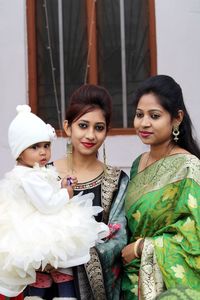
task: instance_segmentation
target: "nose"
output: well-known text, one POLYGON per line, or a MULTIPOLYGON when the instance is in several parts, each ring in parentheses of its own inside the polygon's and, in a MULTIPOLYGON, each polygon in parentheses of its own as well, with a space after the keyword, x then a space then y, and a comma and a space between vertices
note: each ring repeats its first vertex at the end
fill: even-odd
POLYGON ((46 153, 46 149, 42 147, 40 149, 40 153, 39 151, 40 155, 45 155, 46 153))
POLYGON ((151 125, 151 123, 148 116, 144 116, 141 121, 141 126, 144 127, 150 127, 151 125))
POLYGON ((86 133, 86 138, 90 140, 94 140, 95 136, 95 133, 93 128, 88 128, 87 132, 86 133))

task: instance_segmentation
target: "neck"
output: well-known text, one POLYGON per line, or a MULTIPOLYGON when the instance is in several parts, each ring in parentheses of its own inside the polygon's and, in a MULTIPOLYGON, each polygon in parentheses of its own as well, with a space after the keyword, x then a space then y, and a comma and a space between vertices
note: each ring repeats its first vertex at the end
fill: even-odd
POLYGON ((104 171, 104 164, 96 157, 96 153, 93 155, 83 155, 83 156, 78 153, 73 153, 73 157, 69 157, 69 158, 64 157, 61 159, 54 162, 54 164, 60 177, 62 178, 68 175, 72 174, 77 177, 79 183, 81 182, 85 182, 93 179, 99 175, 104 171))
POLYGON ((73 159, 72 157, 73 163, 73 168, 74 170, 87 169, 93 169, 95 165, 99 163, 99 161, 97 157, 96 156, 92 156, 91 158, 91 156, 85 157, 73 155, 73 159))
MULTIPOLYGON (((91 180, 95 178, 103 172, 104 168, 104 164, 100 161, 98 159, 96 156, 96 155, 89 156, 73 155, 72 162, 72 172, 77 178, 79 183, 80 182, 85 182, 91 180)), ((67 168, 68 168, 70 164, 68 161, 67 164, 67 168)))
POLYGON ((166 142, 165 144, 160 145, 152 146, 150 150, 149 155, 152 159, 153 160, 158 160, 162 158, 171 154, 172 154, 172 152, 176 146, 176 145, 170 142, 166 142))
POLYGON ((150 165, 151 164, 155 162, 172 154, 176 145, 170 142, 161 145, 151 146, 150 152, 149 152, 146 157, 146 161, 142 167, 140 168, 144 169, 150 165))

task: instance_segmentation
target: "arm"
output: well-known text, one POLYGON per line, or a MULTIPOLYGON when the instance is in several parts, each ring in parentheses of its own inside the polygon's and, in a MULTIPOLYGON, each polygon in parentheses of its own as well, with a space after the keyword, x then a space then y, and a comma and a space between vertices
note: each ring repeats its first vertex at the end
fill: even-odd
POLYGON ((30 201, 34 207, 42 213, 49 214, 58 212, 69 200, 69 195, 66 188, 60 188, 56 178, 48 171, 45 172, 37 170, 33 170, 32 172, 21 178, 22 186, 28 196, 30 201))
POLYGON ((144 238, 140 238, 135 242, 130 243, 124 247, 122 251, 122 255, 123 263, 129 263, 136 258, 140 258, 141 257, 144 245, 144 238))

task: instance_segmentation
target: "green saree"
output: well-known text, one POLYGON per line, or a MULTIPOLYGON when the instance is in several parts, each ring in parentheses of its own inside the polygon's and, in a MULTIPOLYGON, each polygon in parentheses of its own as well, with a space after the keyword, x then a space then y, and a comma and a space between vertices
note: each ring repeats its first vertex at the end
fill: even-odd
POLYGON ((153 299, 160 294, 163 290, 179 286, 187 287, 200 291, 200 163, 199 159, 192 155, 186 154, 176 154, 160 160, 151 165, 141 172, 138 172, 138 167, 141 156, 134 161, 131 171, 131 178, 127 192, 125 203, 126 214, 128 221, 128 225, 131 235, 130 242, 134 242, 140 237, 144 237, 145 241, 141 259, 135 259, 124 266, 124 274, 122 288, 126 299, 153 299))

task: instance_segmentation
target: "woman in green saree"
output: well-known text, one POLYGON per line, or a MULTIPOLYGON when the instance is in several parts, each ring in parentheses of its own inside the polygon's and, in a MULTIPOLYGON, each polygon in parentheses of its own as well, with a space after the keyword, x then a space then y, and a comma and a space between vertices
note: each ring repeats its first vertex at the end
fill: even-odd
POLYGON ((143 143, 150 146, 150 151, 139 156, 133 163, 131 171, 130 181, 125 201, 126 214, 131 237, 129 243, 122 251, 122 256, 124 264, 124 274, 122 287, 126 299, 154 299, 165 290, 176 287, 185 287, 200 291, 200 159, 200 150, 192 135, 192 124, 184 103, 181 87, 171 77, 164 75, 158 75, 145 80, 136 93, 135 100, 134 126, 137 134, 143 143))

